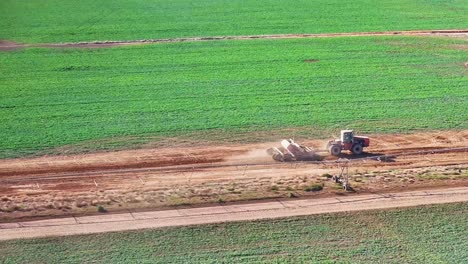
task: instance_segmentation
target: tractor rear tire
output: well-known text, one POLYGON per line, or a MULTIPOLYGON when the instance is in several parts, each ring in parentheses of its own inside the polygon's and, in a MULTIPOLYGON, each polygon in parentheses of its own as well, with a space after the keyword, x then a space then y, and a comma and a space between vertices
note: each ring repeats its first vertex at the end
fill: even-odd
POLYGON ((351 148, 351 152, 356 155, 359 155, 363 153, 363 148, 361 144, 354 144, 351 148))
POLYGON ((293 156, 292 156, 289 154, 284 154, 283 159, 284 162, 290 162, 294 160, 293 156))
POLYGON ((329 148, 329 153, 334 156, 339 156, 341 152, 341 146, 337 145, 331 145, 329 148))

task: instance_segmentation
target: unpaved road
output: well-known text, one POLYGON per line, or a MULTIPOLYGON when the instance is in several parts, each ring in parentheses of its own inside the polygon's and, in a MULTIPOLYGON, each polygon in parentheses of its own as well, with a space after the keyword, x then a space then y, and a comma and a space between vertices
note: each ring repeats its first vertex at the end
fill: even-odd
MULTIPOLYGON (((177 205, 214 203, 267 198, 302 197, 332 197, 344 193, 327 175, 339 173, 339 167, 334 163, 312 164, 303 163, 295 164, 274 162, 264 150, 280 143, 271 143, 180 147, 132 150, 104 153, 5 160, 0 160, 0 223, 47 216, 82 215, 95 213, 99 204, 111 212, 123 211, 127 209, 154 209, 177 205), (317 193, 304 191, 309 186, 318 184, 325 188, 317 193)), ((370 155, 405 153, 425 151, 422 155, 399 156, 388 161, 364 160, 350 162, 351 186, 360 194, 404 191, 435 187, 442 188, 468 185, 468 151, 452 151, 441 153, 430 153, 434 149, 468 147, 468 130, 460 131, 447 131, 401 135, 371 135, 371 147, 367 150, 370 155)), ((319 149, 325 144, 325 140, 305 140, 305 144, 319 149)), ((337 157, 326 157, 326 161, 334 161, 337 157)))
POLYGON ((62 236, 110 232, 154 228, 207 224, 225 222, 280 218, 317 214, 391 208, 415 206, 429 204, 436 204, 468 201, 468 187, 447 189, 419 191, 397 193, 343 196, 338 198, 306 199, 295 199, 261 203, 231 205, 173 210, 112 214, 54 219, 46 220, 0 224, 0 240, 5 240, 57 236, 62 236))
POLYGON ((298 34, 284 34, 262 35, 234 36, 193 37, 187 38, 157 39, 132 40, 120 41, 98 41, 88 42, 66 43, 53 43, 31 44, 21 44, 6 40, 0 40, 0 51, 11 51, 17 49, 29 47, 40 47, 63 48, 102 48, 118 46, 125 46, 149 43, 185 42, 208 41, 231 40, 242 40, 265 39, 283 39, 306 38, 319 38, 342 37, 380 36, 433 36, 454 37, 468 39, 468 29, 455 29, 453 30, 424 30, 402 31, 363 32, 337 33, 298 34))
MULTIPOLYGON (((202 164, 216 164, 220 166, 232 165, 261 164, 282 167, 291 165, 287 163, 280 163, 273 161, 266 151, 269 147, 281 145, 277 142, 238 144, 208 144, 177 147, 175 143, 173 147, 130 150, 76 155, 48 156, 36 158, 5 159, 0 161, 0 180, 16 178, 22 178, 33 175, 46 175, 55 176, 66 175, 77 176, 81 173, 87 173, 91 176, 100 175, 106 171, 111 171, 115 174, 120 171, 129 170, 132 174, 141 172, 145 173, 154 168, 171 168, 177 170, 177 166, 187 169, 202 164)), ((371 156, 398 154, 421 151, 428 151, 449 148, 457 148, 468 147, 468 129, 459 131, 442 131, 408 134, 392 134, 370 135, 372 145, 364 150, 371 156)), ((426 165, 444 165, 468 162, 465 151, 454 151, 446 153, 434 154, 439 156, 434 160, 423 159, 419 156, 409 157, 402 157, 395 161, 386 163, 361 163, 356 166, 372 167, 379 166, 400 168, 404 167, 420 167, 426 165)), ((327 140, 305 140, 300 142, 317 150, 323 149, 326 144, 327 140)), ((352 159, 353 157, 343 152, 342 157, 352 159)), ((336 160, 336 157, 326 157, 326 160, 336 160)))

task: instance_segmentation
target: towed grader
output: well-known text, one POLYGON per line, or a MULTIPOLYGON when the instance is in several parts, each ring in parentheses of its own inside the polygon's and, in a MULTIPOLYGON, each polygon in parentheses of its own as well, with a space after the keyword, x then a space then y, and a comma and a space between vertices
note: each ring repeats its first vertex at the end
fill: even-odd
POLYGON ((314 150, 308 147, 300 145, 295 142, 291 139, 286 140, 281 140, 281 148, 274 147, 267 150, 267 153, 272 156, 274 160, 283 162, 296 161, 303 161, 320 160, 324 158, 317 154, 316 154, 314 150))
MULTIPOLYGON (((281 141, 281 147, 274 147, 267 150, 267 152, 274 160, 283 162, 298 161, 319 161, 324 159, 324 156, 316 153, 325 151, 316 151, 309 147, 298 144, 291 139, 281 141)), ((327 143, 326 150, 330 154, 334 156, 339 156, 343 150, 348 150, 355 155, 359 155, 363 153, 363 149, 371 144, 368 137, 360 136, 356 136, 352 130, 342 130, 340 139, 331 140, 327 143)))

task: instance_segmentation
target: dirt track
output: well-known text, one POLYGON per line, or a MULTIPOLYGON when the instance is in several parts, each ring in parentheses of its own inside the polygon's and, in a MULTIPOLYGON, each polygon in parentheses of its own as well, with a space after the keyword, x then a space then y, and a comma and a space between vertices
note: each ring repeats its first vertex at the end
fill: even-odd
POLYGON ((157 39, 153 39, 118 41, 98 41, 88 42, 66 43, 53 43, 31 44, 21 44, 6 40, 0 40, 0 51, 10 51, 23 48, 32 47, 70 48, 102 48, 118 46, 125 46, 152 43, 183 42, 208 41, 231 40, 273 39, 313 38, 346 37, 377 36, 440 36, 449 37, 468 38, 468 29, 457 29, 455 30, 424 30, 402 31, 365 32, 335 33, 301 34, 286 34, 264 35, 234 36, 195 37, 187 38, 157 39))
MULTIPOLYGON (((336 157, 327 157, 325 163, 318 164, 298 163, 276 163, 266 154, 265 149, 278 144, 278 142, 257 144, 203 146, 183 148, 146 149, 67 156, 56 156, 26 159, 0 160, 0 221, 10 221, 19 217, 29 217, 94 213, 99 204, 112 211, 140 208, 158 208, 167 206, 234 201, 255 199, 303 196, 328 197, 344 193, 328 177, 339 172, 339 167, 332 162, 336 157), (309 186, 318 184, 325 188, 319 192, 304 191, 309 186)), ((429 151, 443 148, 468 147, 468 130, 399 135, 371 135, 371 146, 368 150, 368 156, 426 151, 420 155, 398 156, 393 159, 382 161, 368 159, 351 162, 349 168, 353 188, 360 193, 397 191, 433 187, 468 186, 468 158, 466 150, 435 153, 429 151)), ((322 140, 308 140, 304 144, 320 149, 326 142, 322 140)))
MULTIPOLYGON (((9 159, 0 160, 0 179, 11 178, 28 175, 47 175, 65 173, 80 173, 89 172, 93 174, 109 170, 120 170, 138 168, 137 171, 143 168, 172 167, 182 165, 190 167, 200 164, 236 165, 240 166, 253 163, 283 166, 291 164, 274 162, 266 153, 266 149, 273 146, 278 146, 279 142, 267 142, 269 143, 229 145, 182 147, 132 150, 65 156, 48 156, 37 158, 9 159)), ((426 133, 392 135, 388 134, 382 135, 371 135, 371 146, 365 151, 372 156, 433 150, 447 148, 468 147, 468 130, 462 131, 449 131, 426 133)), ((429 165, 437 165, 458 164, 458 161, 468 162, 464 152, 440 153, 440 158, 430 162, 418 156, 412 157, 407 157, 400 161, 382 164, 377 166, 404 167, 406 163, 410 167, 429 165)), ((301 143, 319 150, 323 149, 326 144, 326 140, 308 140, 301 143)), ((344 153, 342 157, 354 158, 344 153)), ((327 157, 326 160, 334 160, 334 157, 327 157)), ((370 165, 365 163, 357 166, 365 166, 370 165)), ((373 163, 369 166, 377 165, 373 163)))
POLYGON ((365 195, 355 195, 337 198, 307 199, 299 199, 250 204, 219 206, 174 210, 126 213, 66 218, 4 224, 0 224, 0 240, 54 236, 59 236, 111 232, 151 228, 155 228, 238 221, 279 218, 337 212, 347 212, 352 211, 414 206, 426 204, 436 204, 468 201, 468 187, 438 190, 392 193, 384 195, 377 194, 365 195))

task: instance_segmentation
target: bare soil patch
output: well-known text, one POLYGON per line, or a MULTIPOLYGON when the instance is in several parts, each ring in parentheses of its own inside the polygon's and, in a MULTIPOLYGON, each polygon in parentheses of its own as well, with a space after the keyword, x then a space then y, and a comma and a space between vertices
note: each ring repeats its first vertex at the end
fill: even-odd
MULTIPOLYGON (((338 165, 331 163, 283 163, 273 161, 265 150, 279 142, 227 145, 146 149, 76 155, 0 160, 0 221, 11 221, 17 218, 31 218, 45 216, 95 213, 99 205, 112 212, 130 209, 158 208, 196 204, 219 203, 270 198, 325 197, 340 195, 346 193, 342 188, 331 180, 329 176, 339 174, 338 165), (323 186, 323 190, 312 192, 306 191, 317 185, 323 186)), ((468 130, 460 131, 447 131, 401 135, 370 135, 371 143, 367 155, 404 153, 426 151, 420 155, 398 156, 391 160, 357 160, 350 163, 349 172, 352 187, 359 193, 396 191, 438 187, 468 186, 468 156, 466 151, 430 152, 441 148, 468 147, 468 130)), ((325 140, 310 140, 302 143, 320 150, 324 146, 325 140)), ((337 158, 328 156, 325 160, 332 161, 337 158)))
POLYGON ((153 43, 188 42, 209 41, 234 40, 272 39, 316 38, 345 37, 376 36, 427 36, 450 37, 454 37, 464 39, 468 39, 468 30, 464 29, 459 30, 424 30, 402 31, 363 32, 337 33, 302 34, 285 34, 263 35, 233 36, 194 37, 190 38, 155 39, 132 40, 122 41, 97 41, 87 42, 65 43, 46 43, 21 45, 11 41, 4 40, 0 41, 0 51, 9 51, 25 47, 37 47, 60 48, 106 48, 120 46, 139 45, 153 43))
POLYGON ((0 51, 11 51, 19 49, 23 47, 23 45, 17 43, 12 41, 4 40, 0 40, 0 51))

